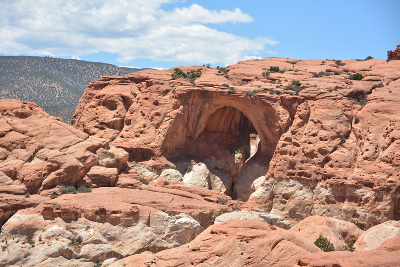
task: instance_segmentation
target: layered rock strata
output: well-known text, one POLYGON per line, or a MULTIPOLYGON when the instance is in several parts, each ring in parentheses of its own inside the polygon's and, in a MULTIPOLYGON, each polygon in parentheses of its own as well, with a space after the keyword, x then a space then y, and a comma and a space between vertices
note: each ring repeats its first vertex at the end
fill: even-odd
POLYGON ((210 174, 205 173, 194 181, 189 174, 184 180, 226 193, 242 200, 249 199, 267 211, 279 216, 300 219, 316 214, 340 218, 354 222, 364 229, 389 219, 398 219, 400 215, 399 190, 399 163, 400 128, 399 105, 400 65, 398 61, 388 61, 373 59, 365 61, 349 60, 301 60, 278 58, 269 58, 240 62, 225 69, 196 66, 178 68, 189 75, 192 71, 201 72, 201 76, 192 83, 182 77, 175 79, 176 70, 148 70, 132 74, 127 77, 105 77, 90 84, 82 98, 72 121, 73 125, 91 135, 104 138, 116 137, 112 144, 123 148, 130 153, 130 160, 152 166, 158 175, 165 169, 177 169, 184 177, 195 163, 205 164, 210 174), (259 141, 255 146, 251 140, 255 135, 259 141), (115 123, 111 126, 104 122, 104 118, 115 123))

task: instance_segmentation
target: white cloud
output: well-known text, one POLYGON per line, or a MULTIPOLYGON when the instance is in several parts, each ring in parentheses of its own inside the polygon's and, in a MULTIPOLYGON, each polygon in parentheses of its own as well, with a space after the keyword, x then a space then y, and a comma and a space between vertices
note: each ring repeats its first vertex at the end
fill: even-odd
POLYGON ((207 24, 252 22, 252 17, 237 8, 233 11, 225 10, 216 11, 206 9, 197 4, 168 11, 162 9, 162 4, 174 4, 175 0, 92 0, 88 1, 74 0, 2 0, 0 4, 0 35, 2 40, 0 44, 0 52, 7 54, 23 54, 62 56, 78 56, 102 51, 118 54, 120 62, 127 62, 136 58, 148 58, 158 61, 176 61, 214 63, 221 62, 228 64, 250 57, 254 57, 261 52, 266 52, 266 46, 277 44, 272 38, 261 38, 251 39, 211 29, 207 24))

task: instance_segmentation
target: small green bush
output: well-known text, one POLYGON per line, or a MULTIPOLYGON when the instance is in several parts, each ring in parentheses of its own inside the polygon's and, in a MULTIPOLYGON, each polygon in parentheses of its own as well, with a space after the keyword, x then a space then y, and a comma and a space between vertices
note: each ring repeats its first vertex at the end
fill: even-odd
POLYGON ((279 72, 280 70, 278 66, 270 66, 269 71, 272 72, 279 72))
POLYGON ((291 84, 295 86, 301 86, 301 83, 297 80, 292 80, 291 84))
POLYGON ((150 184, 149 183, 149 181, 147 179, 143 178, 139 178, 139 181, 146 185, 150 184))
POLYGON ((233 94, 236 93, 236 89, 235 91, 234 87, 229 87, 229 89, 227 93, 229 94, 233 94))
POLYGON ((28 242, 33 248, 35 245, 35 241, 31 239, 29 239, 28 242))
POLYGON ((366 60, 375 59, 371 56, 368 56, 365 58, 365 62, 366 60))
POLYGON ((315 240, 314 244, 318 247, 325 252, 333 251, 335 250, 333 244, 329 242, 330 241, 326 238, 322 236, 320 236, 315 240))
POLYGON ((92 192, 92 189, 90 188, 88 188, 84 186, 80 186, 76 191, 78 193, 88 193, 92 192))
POLYGON ((131 96, 132 95, 135 97, 137 97, 137 93, 135 92, 131 92, 131 96))
POLYGON ((372 86, 372 90, 378 88, 384 87, 384 85, 382 84, 376 84, 372 86))
POLYGON ((228 203, 228 199, 227 198, 219 197, 217 199, 217 203, 222 205, 226 205, 228 203))
POLYGON ((270 73, 270 71, 266 71, 262 73, 262 76, 265 78, 269 77, 270 73))
POLYGON ((116 136, 111 136, 110 139, 111 143, 113 141, 118 137, 116 136))
POLYGON ((62 194, 76 194, 77 192, 74 186, 64 186, 60 188, 59 191, 62 194))
POLYGON ((346 243, 347 247, 346 250, 353 252, 355 250, 353 246, 354 246, 354 242, 353 241, 349 241, 348 243, 347 241, 347 245, 346 243))
POLYGON ((229 69, 222 67, 217 67, 218 71, 226 74, 230 71, 229 69))
POLYGON ((286 86, 285 89, 286 90, 294 91, 296 95, 301 91, 303 90, 302 88, 298 86, 290 85, 291 86, 286 86))
POLYGON ((360 121, 359 117, 357 116, 355 116, 354 119, 354 124, 358 124, 360 121))
POLYGON ((246 94, 248 96, 253 96, 253 95, 258 93, 263 91, 261 90, 254 90, 250 91, 247 91, 246 94))
POLYGON ((341 61, 343 60, 336 60, 335 63, 337 66, 343 66, 346 64, 341 61))
POLYGON ((354 73, 356 74, 352 74, 351 77, 352 80, 362 80, 363 79, 363 75, 359 73, 354 73))
POLYGON ((227 84, 223 84, 220 86, 229 88, 229 85, 227 84))
POLYGON ((25 196, 25 198, 30 198, 30 193, 26 193, 25 196))

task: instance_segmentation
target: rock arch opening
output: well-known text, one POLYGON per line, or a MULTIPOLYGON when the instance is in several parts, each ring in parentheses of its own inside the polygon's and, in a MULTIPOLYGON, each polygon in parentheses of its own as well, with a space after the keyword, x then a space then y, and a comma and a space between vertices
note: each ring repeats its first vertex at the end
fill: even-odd
MULTIPOLYGON (((174 163, 184 176, 184 180, 189 168, 191 171, 193 165, 199 163, 204 165, 204 170, 200 170, 200 172, 204 171, 204 175, 211 175, 210 180, 217 178, 222 182, 225 193, 235 198, 234 188, 236 181, 236 176, 245 164, 249 164, 257 155, 261 149, 261 142, 256 129, 248 117, 240 110, 232 106, 222 106, 213 108, 207 111, 198 122, 199 127, 193 135, 189 135, 186 141, 179 144, 179 138, 169 138, 168 142, 176 142, 163 150, 167 154, 173 152, 174 157, 167 157, 170 161, 174 163), (208 170, 209 174, 205 174, 208 170), (170 150, 173 146, 173 151, 170 150)), ((211 181, 207 182, 209 189, 214 189, 211 181)), ((190 129, 190 124, 186 126, 190 129)), ((176 133, 177 137, 180 134, 176 133)))

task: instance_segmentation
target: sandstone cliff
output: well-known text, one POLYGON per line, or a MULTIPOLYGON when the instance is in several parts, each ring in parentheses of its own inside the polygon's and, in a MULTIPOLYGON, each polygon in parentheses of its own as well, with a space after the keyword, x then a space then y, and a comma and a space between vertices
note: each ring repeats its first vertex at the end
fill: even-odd
POLYGON ((399 165, 400 127, 399 106, 400 62, 374 59, 364 61, 354 60, 301 60, 278 58, 268 58, 241 62, 226 68, 211 68, 195 66, 160 71, 150 70, 131 74, 126 77, 105 77, 90 84, 82 98, 72 121, 73 125, 90 135, 103 138, 118 137, 111 144, 124 148, 130 155, 130 159, 151 166, 159 173, 165 168, 175 168, 184 174, 191 161, 205 163, 210 171, 224 184, 225 193, 243 200, 249 199, 274 214, 299 219, 315 214, 338 217, 354 222, 363 228, 391 219, 399 219, 399 165), (197 79, 191 79, 191 73, 202 73, 197 79), (257 136, 258 142, 252 142, 251 136, 257 136), (251 148, 257 152, 250 157, 251 148), (188 75, 176 75, 183 72, 188 75))
POLYGON ((400 62, 372 59, 364 61, 306 60, 269 58, 242 62, 225 68, 209 68, 202 66, 181 67, 169 70, 146 70, 123 77, 104 77, 90 84, 82 97, 70 126, 46 113, 34 103, 0 99, 0 222, 2 226, 0 266, 92 266, 103 262, 103 266, 182 266, 201 265, 225 266, 229 264, 260 266, 328 266, 333 263, 343 266, 342 255, 356 261, 363 255, 371 255, 370 267, 382 256, 387 258, 385 264, 397 262, 400 204, 400 62), (328 237, 338 250, 345 250, 349 240, 361 254, 341 252, 322 259, 313 243, 320 234, 328 237), (256 249, 261 245, 267 248, 268 259, 256 249))

